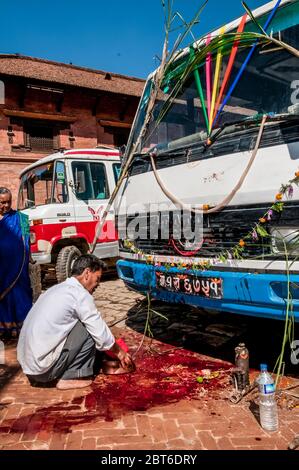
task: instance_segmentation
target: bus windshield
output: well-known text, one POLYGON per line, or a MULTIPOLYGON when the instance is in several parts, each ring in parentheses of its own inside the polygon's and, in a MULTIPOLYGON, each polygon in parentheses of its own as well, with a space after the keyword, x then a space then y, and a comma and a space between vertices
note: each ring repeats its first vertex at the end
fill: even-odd
MULTIPOLYGON (((263 41, 256 48, 250 61, 219 116, 214 130, 225 124, 246 119, 259 114, 274 114, 278 115, 289 113, 292 106, 299 101, 298 58, 282 47, 269 41, 263 41)), ((179 92, 169 104, 165 106, 179 77, 172 76, 159 92, 150 123, 138 149, 139 153, 147 153, 154 149, 163 151, 183 147, 206 139, 209 132, 200 99, 195 74, 193 69, 181 87, 179 92)), ((291 6, 283 7, 277 14, 271 33, 276 38, 299 50, 299 13, 298 2, 294 2, 291 6)), ((231 73, 230 80, 222 98, 223 103, 229 87, 237 76, 249 52, 249 46, 239 48, 231 73)), ((207 111, 209 104, 207 99, 207 85, 208 81, 206 61, 198 67, 207 111)), ((222 57, 219 83, 223 80, 230 57, 230 51, 225 51, 222 57)), ((211 58, 212 62, 212 77, 216 67, 216 56, 211 58)), ((256 32, 255 27, 250 23, 246 26, 247 31, 256 32)), ((140 112, 135 126, 141 127, 140 112)), ((132 135, 136 135, 136 129, 132 129, 132 135)), ((185 60, 188 64, 188 54, 185 60)))

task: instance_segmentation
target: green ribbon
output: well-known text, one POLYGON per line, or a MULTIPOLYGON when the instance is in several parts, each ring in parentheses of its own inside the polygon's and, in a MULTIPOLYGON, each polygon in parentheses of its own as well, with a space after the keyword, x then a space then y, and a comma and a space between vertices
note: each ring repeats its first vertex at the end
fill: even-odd
MULTIPOLYGON (((209 121, 207 111, 205 104, 205 102, 203 90, 201 81, 198 69, 196 68, 194 71, 195 82, 196 84, 200 99, 203 111, 203 113, 207 128, 207 132, 209 132, 209 121)), ((193 46, 191 46, 190 49, 190 59, 193 60, 195 56, 195 52, 193 46)))

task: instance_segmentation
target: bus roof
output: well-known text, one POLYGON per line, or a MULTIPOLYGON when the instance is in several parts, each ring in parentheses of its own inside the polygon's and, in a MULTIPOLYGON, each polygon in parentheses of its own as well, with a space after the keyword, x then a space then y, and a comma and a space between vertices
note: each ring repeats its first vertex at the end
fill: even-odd
MULTIPOLYGON (((209 32, 209 30, 194 43, 197 45, 201 42, 202 38, 207 36, 210 32, 211 34, 212 38, 218 36, 221 32, 222 27, 225 26, 226 33, 233 31, 238 28, 241 20, 241 16, 231 22, 221 26, 216 30, 209 32)), ((269 12, 274 8, 277 3, 277 0, 273 0, 252 11, 254 18, 258 18, 264 15, 269 12)), ((176 57, 173 62, 175 62, 190 53, 190 48, 186 46, 186 48, 181 50, 181 51, 176 57)), ((290 3, 293 3, 299 0, 281 0, 280 8, 290 3)), ((152 78, 156 71, 154 71, 149 75, 148 79, 152 78)), ((247 23, 251 21, 251 19, 248 14, 246 22, 247 23)))
MULTIPOLYGON (((267 3, 266 3, 260 7, 256 8, 253 12, 253 16, 256 18, 260 17, 269 12, 274 8, 277 3, 277 0, 273 0, 267 3)), ((241 19, 241 17, 239 17, 226 25, 226 32, 229 32, 235 30, 233 29, 237 29, 240 23, 241 19)), ((280 5, 279 8, 286 5, 286 4, 294 2, 298 0, 282 0, 280 5)), ((220 34, 222 26, 216 30, 212 32, 212 36, 216 36, 220 34)), ((248 16, 246 21, 247 23, 251 21, 251 18, 248 16)), ((246 13, 244 9, 244 14, 246 13)))
POLYGON ((53 162, 60 159, 86 159, 95 160, 95 159, 103 161, 103 160, 116 162, 120 162, 120 155, 119 150, 105 147, 99 147, 101 148, 87 149, 75 149, 69 150, 62 152, 57 152, 53 154, 47 156, 35 162, 21 171, 20 178, 26 173, 31 170, 42 165, 53 162))

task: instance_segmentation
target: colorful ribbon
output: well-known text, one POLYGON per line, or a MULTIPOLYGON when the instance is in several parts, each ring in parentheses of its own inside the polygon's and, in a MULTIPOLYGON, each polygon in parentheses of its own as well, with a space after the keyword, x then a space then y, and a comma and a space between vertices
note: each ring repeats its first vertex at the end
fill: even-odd
MULTIPOLYGON (((213 123, 214 126, 217 122, 221 113, 228 102, 239 81, 243 74, 258 44, 258 39, 256 39, 248 55, 232 85, 231 86, 225 99, 221 106, 213 123)), ((281 3, 281 0, 278 0, 275 6, 271 12, 264 26, 264 30, 266 31, 277 11, 281 3)))
MULTIPOLYGON (((194 72, 195 81, 199 95, 202 108, 204 117, 206 124, 207 128, 207 132, 208 132, 209 126, 209 122, 206 108, 203 90, 199 73, 198 69, 195 69, 194 72)), ((190 46, 190 57, 192 61, 195 55, 194 48, 190 46)))
MULTIPOLYGON (((209 132, 211 132, 213 121, 213 117, 215 108, 217 92, 219 87, 220 73, 222 62, 222 48, 220 48, 218 53, 217 55, 215 72, 214 79, 213 91, 212 98, 210 114, 209 119, 209 132)), ((220 36, 222 36, 225 32, 226 27, 225 26, 221 28, 220 32, 220 36)))
MULTIPOLYGON (((207 99, 208 115, 210 119, 211 111, 211 94, 212 64, 212 58, 211 53, 207 53, 206 64, 206 81, 207 99)), ((206 46, 210 45, 211 39, 211 34, 209 33, 206 40, 206 46)))
MULTIPOLYGON (((214 114, 212 118, 214 122, 214 120, 220 105, 221 101, 229 80, 237 53, 239 44, 239 40, 236 40, 233 46, 227 67, 223 81, 217 101, 215 108, 214 114)), ((237 31, 238 34, 243 33, 246 23, 247 17, 247 13, 243 16, 237 31)))

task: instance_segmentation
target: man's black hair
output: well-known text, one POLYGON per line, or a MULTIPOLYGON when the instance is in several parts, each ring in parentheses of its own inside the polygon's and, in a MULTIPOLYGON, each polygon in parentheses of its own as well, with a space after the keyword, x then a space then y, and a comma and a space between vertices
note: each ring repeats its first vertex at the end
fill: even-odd
POLYGON ((11 191, 7 188, 5 187, 0 187, 0 195, 5 194, 9 194, 11 197, 12 195, 11 191))
POLYGON ((85 269, 90 269, 91 272, 97 272, 95 271, 105 270, 107 266, 104 262, 95 256, 93 255, 83 255, 76 259, 76 260, 73 265, 72 270, 72 276, 79 276, 83 273, 85 269))

